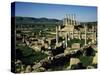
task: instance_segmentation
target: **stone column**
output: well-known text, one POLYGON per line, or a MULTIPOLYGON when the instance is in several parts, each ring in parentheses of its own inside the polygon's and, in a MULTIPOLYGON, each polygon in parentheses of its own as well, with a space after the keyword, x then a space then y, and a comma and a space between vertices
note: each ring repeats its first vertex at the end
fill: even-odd
POLYGON ((69 14, 69 25, 71 25, 71 14, 69 14))
POLYGON ((79 38, 81 41, 81 31, 79 31, 79 38))
POLYGON ((76 16, 75 13, 73 17, 74 21, 74 27, 76 24, 76 19, 75 21, 76 16))
POLYGON ((59 24, 59 32, 61 28, 61 27, 59 24))
POLYGON ((84 23, 85 33, 85 46, 87 43, 87 27, 84 23))
POLYGON ((67 31, 65 35, 65 39, 66 49, 67 47, 68 43, 67 45, 68 36, 68 32, 67 31))
POLYGON ((95 43, 96 41, 96 35, 95 28, 96 27, 92 26, 92 43, 95 43))
POLYGON ((58 27, 56 25, 56 45, 58 45, 58 27))
POLYGON ((71 14, 71 25, 73 25, 73 14, 71 14))
POLYGON ((23 34, 22 40, 23 44, 25 42, 25 38, 23 34))
POLYGON ((68 18, 67 22, 69 22, 67 24, 69 25, 70 24, 70 20, 68 19, 70 19, 70 15, 68 13, 68 17, 66 18, 68 18))
POLYGON ((92 43, 94 43, 94 27, 92 25, 92 43))
POLYGON ((67 13, 66 15, 65 24, 67 25, 68 24, 67 19, 67 13))
POLYGON ((63 25, 65 25, 65 17, 63 20, 63 25))
POLYGON ((96 33, 95 29, 94 27, 95 35, 95 43, 97 40, 97 31, 96 33))
POLYGON ((61 32, 60 29, 61 31, 61 26, 59 24, 59 36, 61 36, 61 32))
POLYGON ((73 13, 72 20, 72 25, 74 25, 74 15, 73 13))
POLYGON ((74 30, 73 28, 72 35, 72 39, 74 39, 74 30))

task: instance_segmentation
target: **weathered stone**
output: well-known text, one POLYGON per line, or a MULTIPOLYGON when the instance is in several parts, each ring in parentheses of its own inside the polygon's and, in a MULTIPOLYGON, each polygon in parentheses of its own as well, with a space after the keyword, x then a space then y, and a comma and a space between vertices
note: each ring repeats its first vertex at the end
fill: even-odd
POLYGON ((70 58, 70 67, 71 65, 75 65, 81 62, 80 61, 78 58, 70 58))
POLYGON ((80 44, 78 43, 74 43, 73 45, 72 43, 72 48, 75 49, 79 49, 80 48, 80 44))
POLYGON ((38 63, 31 68, 35 69, 38 68, 43 64, 40 63, 38 63))
POLYGON ((96 54, 93 58, 92 64, 97 64, 97 52, 96 54))
POLYGON ((25 73, 31 72, 31 66, 29 64, 26 68, 25 72, 27 72, 25 73))
POLYGON ((18 60, 14 63, 17 64, 22 63, 21 60, 18 60))
POLYGON ((87 66, 87 69, 94 69, 94 67, 92 66, 87 66))

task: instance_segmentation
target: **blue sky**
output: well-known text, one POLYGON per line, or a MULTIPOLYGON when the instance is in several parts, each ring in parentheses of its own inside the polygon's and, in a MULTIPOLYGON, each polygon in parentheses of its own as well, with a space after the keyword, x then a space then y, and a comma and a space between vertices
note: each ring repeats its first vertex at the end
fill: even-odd
POLYGON ((74 14, 75 12, 77 20, 83 22, 97 21, 97 8, 96 7, 84 6, 80 6, 68 5, 64 5, 52 4, 48 4, 34 3, 16 2, 15 7, 16 11, 15 9, 15 16, 19 16, 30 17, 42 18, 41 17, 51 18, 60 19, 60 20, 63 19, 66 14, 74 14))

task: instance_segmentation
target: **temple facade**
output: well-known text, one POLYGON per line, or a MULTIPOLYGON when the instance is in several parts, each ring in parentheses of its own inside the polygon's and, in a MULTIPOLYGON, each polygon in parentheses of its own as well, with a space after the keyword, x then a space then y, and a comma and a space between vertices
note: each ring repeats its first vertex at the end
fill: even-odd
POLYGON ((76 29, 75 27, 79 26, 80 25, 80 21, 79 23, 76 18, 76 14, 66 14, 66 15, 63 20, 63 26, 62 24, 63 27, 60 26, 62 25, 56 26, 56 46, 59 42, 57 41, 59 41, 59 37, 61 37, 65 38, 65 41, 62 42, 66 43, 66 48, 67 46, 67 41, 75 38, 77 39, 81 39, 79 40, 84 39, 85 41, 83 42, 85 42, 84 46, 85 45, 87 44, 87 40, 89 39, 93 40, 90 42, 92 43, 96 42, 96 31, 94 34, 95 29, 93 25, 91 30, 90 28, 90 32, 86 24, 82 25, 84 27, 82 28, 76 29))

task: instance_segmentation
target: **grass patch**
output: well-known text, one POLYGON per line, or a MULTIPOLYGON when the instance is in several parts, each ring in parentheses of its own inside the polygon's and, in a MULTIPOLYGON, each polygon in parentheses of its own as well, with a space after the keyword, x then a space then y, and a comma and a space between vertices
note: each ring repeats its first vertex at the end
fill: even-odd
POLYGON ((87 57, 89 56, 81 56, 79 57, 80 61, 84 64, 82 65, 85 66, 92 65, 93 56, 87 57))
POLYGON ((16 48, 16 52, 19 52, 15 54, 19 54, 16 56, 20 57, 19 56, 21 57, 19 59, 25 64, 33 64, 34 62, 38 62, 43 59, 47 57, 48 55, 41 52, 36 52, 32 49, 28 47, 21 46, 17 46, 16 48))
MULTIPOLYGON (((83 39, 79 40, 81 39, 73 39, 69 41, 68 42, 68 47, 72 47, 70 46, 74 43, 80 43, 81 48, 85 43, 85 40, 83 39)), ((87 43, 93 40, 89 39, 88 38, 87 43)))

